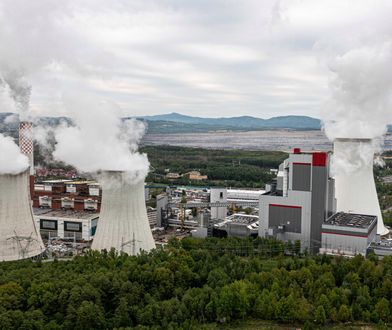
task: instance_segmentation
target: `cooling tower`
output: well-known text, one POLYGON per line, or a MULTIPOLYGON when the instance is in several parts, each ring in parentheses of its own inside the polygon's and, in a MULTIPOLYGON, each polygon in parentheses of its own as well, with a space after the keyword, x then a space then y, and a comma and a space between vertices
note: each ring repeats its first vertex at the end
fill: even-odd
POLYGON ((381 211, 376 190, 373 172, 374 146, 371 139, 356 139, 340 138, 334 140, 334 159, 333 170, 335 177, 335 184, 337 204, 337 212, 341 211, 349 213, 353 213, 371 215, 376 215, 378 219, 377 228, 377 234, 384 235, 389 232, 384 225, 381 211))
POLYGON ((104 249, 109 250, 114 247, 118 252, 124 252, 130 255, 136 255, 143 250, 147 252, 155 248, 155 245, 149 224, 145 202, 144 187, 143 179, 136 183, 130 183, 126 176, 127 172, 120 172, 114 171, 105 173, 102 186, 102 198, 101 211, 95 236, 92 245, 92 249, 100 251, 104 249))
POLYGON ((42 253, 45 249, 39 233, 35 226, 30 200, 28 185, 29 176, 28 169, 26 171, 16 175, 5 174, 0 176, 0 261, 8 261, 28 258, 36 256, 42 253))

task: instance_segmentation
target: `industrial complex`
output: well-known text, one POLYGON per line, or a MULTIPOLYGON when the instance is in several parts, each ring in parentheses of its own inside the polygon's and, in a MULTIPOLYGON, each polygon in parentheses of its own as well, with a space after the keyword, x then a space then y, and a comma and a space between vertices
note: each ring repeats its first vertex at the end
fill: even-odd
POLYGON ((156 198, 154 207, 145 205, 150 200, 149 187, 142 181, 130 180, 126 172, 102 172, 102 182, 69 179, 53 180, 36 180, 33 162, 32 125, 27 122, 20 122, 20 149, 29 159, 29 170, 16 175, 0 175, 0 245, 0 260, 7 261, 39 256, 47 250, 53 251, 53 243, 72 241, 73 249, 77 245, 99 251, 114 249, 118 252, 133 255, 154 249, 157 244, 165 244, 169 236, 220 237, 271 237, 287 242, 299 242, 303 252, 351 256, 358 254, 366 255, 371 251, 382 256, 392 254, 392 246, 386 238, 390 231, 384 226, 376 191, 372 168, 373 153, 367 162, 361 154, 362 150, 371 150, 371 139, 336 139, 333 152, 308 152, 295 148, 277 170, 275 179, 262 190, 244 189, 232 189, 225 187, 159 187, 161 192, 156 198), (346 156, 349 166, 356 166, 354 171, 339 172, 335 176, 332 170, 333 154, 346 156))

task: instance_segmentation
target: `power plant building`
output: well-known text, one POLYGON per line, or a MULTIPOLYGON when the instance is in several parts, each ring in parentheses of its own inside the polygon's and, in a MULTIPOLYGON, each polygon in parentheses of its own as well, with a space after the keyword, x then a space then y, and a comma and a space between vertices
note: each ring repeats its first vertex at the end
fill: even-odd
POLYGON ((301 240, 302 251, 306 249, 316 253, 321 246, 321 228, 323 223, 326 218, 334 213, 336 204, 334 190, 334 181, 329 175, 329 154, 324 152, 303 153, 299 149, 295 149, 280 166, 276 185, 271 190, 260 197, 260 219, 259 236, 264 237, 272 236, 284 241, 292 241, 301 240))
POLYGON ((34 216, 37 228, 39 228, 41 236, 44 239, 56 238, 61 239, 69 239, 73 238, 77 241, 90 241, 94 236, 99 218, 99 214, 90 212, 82 212, 66 209, 56 209, 56 210, 45 208, 40 208, 38 209, 34 209, 34 216))
POLYGON ((210 203, 218 203, 216 204, 222 203, 226 205, 218 206, 212 206, 211 209, 211 219, 225 219, 227 215, 227 188, 219 187, 211 187, 210 192, 210 203))
POLYGON ((377 217, 375 216, 357 214, 338 212, 327 219, 322 226, 322 245, 319 253, 334 254, 352 256, 359 254, 366 256, 370 244, 376 240, 377 230, 377 217))

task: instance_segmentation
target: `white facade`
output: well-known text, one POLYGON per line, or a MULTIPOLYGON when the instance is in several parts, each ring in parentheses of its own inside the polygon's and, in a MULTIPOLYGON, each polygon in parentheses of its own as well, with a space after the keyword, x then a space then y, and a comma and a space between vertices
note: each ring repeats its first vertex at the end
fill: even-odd
POLYGON ((40 235, 35 225, 31 207, 29 188, 29 170, 17 175, 0 175, 0 261, 8 261, 28 258, 36 256, 44 252, 45 248, 40 235))
POLYGON ((93 237, 93 228, 96 226, 99 214, 93 214, 89 215, 85 213, 79 213, 70 211, 54 210, 46 212, 41 209, 35 209, 37 213, 34 216, 36 224, 36 227, 40 229, 41 235, 44 239, 48 239, 50 234, 51 238, 57 237, 61 239, 74 237, 78 240, 90 241, 93 237))
MULTIPOLYGON (((210 202, 213 203, 227 203, 227 188, 213 187, 211 187, 210 194, 210 202)), ((225 219, 227 215, 227 206, 212 206, 211 209, 211 219, 225 219)))
POLYGON ((337 211, 349 213, 357 213, 377 216, 377 234, 384 235, 389 231, 385 228, 376 190, 373 172, 374 146, 371 139, 336 139, 334 142, 334 162, 333 169, 335 177, 335 181, 337 205, 337 211))
POLYGON ((102 189, 102 200, 100 217, 95 236, 93 240, 92 249, 100 251, 104 249, 109 250, 114 247, 118 252, 124 252, 133 255, 137 255, 141 250, 149 251, 155 248, 155 245, 148 220, 145 202, 144 187, 144 182, 140 181, 136 183, 129 183, 126 177, 127 172, 106 172, 107 177, 103 180, 102 189))
POLYGON ((235 189, 228 189, 227 192, 227 200, 230 201, 245 201, 254 202, 252 201, 258 202, 261 195, 265 193, 267 191, 263 190, 255 190, 235 189))

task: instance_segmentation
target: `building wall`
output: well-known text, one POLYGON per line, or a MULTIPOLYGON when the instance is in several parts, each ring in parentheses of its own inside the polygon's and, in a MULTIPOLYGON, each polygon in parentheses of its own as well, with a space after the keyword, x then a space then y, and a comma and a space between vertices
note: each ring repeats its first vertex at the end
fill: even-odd
POLYGON ((96 218, 92 219, 66 218, 50 217, 43 215, 41 216, 35 216, 35 220, 37 229, 39 229, 43 238, 48 239, 48 234, 50 231, 50 237, 58 237, 62 239, 66 237, 73 237, 76 232, 76 239, 79 240, 83 239, 88 241, 92 239, 92 226, 96 218), (45 227, 45 223, 52 223, 56 225, 53 229, 46 225, 45 227), (78 229, 76 225, 79 225, 78 229), (71 226, 74 224, 76 226, 71 226))
POLYGON ((311 165, 312 164, 308 163, 297 162, 292 164, 293 174, 292 185, 292 189, 294 190, 305 191, 310 191, 311 183, 311 165))
POLYGON ((334 199, 333 180, 329 180, 328 154, 321 152, 314 153, 302 153, 290 154, 289 158, 279 167, 280 172, 284 172, 283 179, 283 196, 263 195, 260 198, 260 222, 259 235, 264 236, 271 235, 277 238, 285 241, 292 240, 301 240, 302 249, 310 249, 314 252, 318 251, 321 245, 321 226, 327 215, 327 209, 334 210, 334 199))
POLYGON ((366 255, 367 249, 371 242, 375 241, 377 232, 376 221, 372 225, 367 228, 362 228, 342 226, 326 224, 322 225, 322 245, 319 253, 327 253, 351 255, 359 254, 366 255))
POLYGON ((311 203, 312 207, 311 214, 311 234, 310 238, 312 243, 313 252, 318 252, 321 245, 321 228, 323 223, 326 218, 327 191, 328 177, 328 171, 326 166, 312 165, 312 192, 311 203))
MULTIPOLYGON (((289 241, 302 240, 301 248, 304 250, 310 247, 310 230, 311 208, 311 192, 295 191, 288 191, 288 197, 264 195, 260 197, 259 215, 260 217, 259 234, 260 237, 273 236, 284 241, 289 241), (278 223, 287 223, 288 219, 291 215, 290 208, 297 210, 291 213, 297 218, 299 210, 301 211, 300 232, 297 230, 280 232, 278 229, 278 223), (271 203, 273 205, 281 205, 278 208, 270 207, 271 203), (271 208, 273 210, 271 214, 270 213, 271 208)), ((297 224, 294 228, 298 228, 297 224)))
MULTIPOLYGON (((219 202, 224 203, 228 202, 227 201, 227 188, 218 188, 212 187, 210 193, 210 202, 213 203, 219 202)), ((221 207, 211 207, 211 219, 224 219, 227 215, 227 208, 228 207, 225 206, 221 207)))

